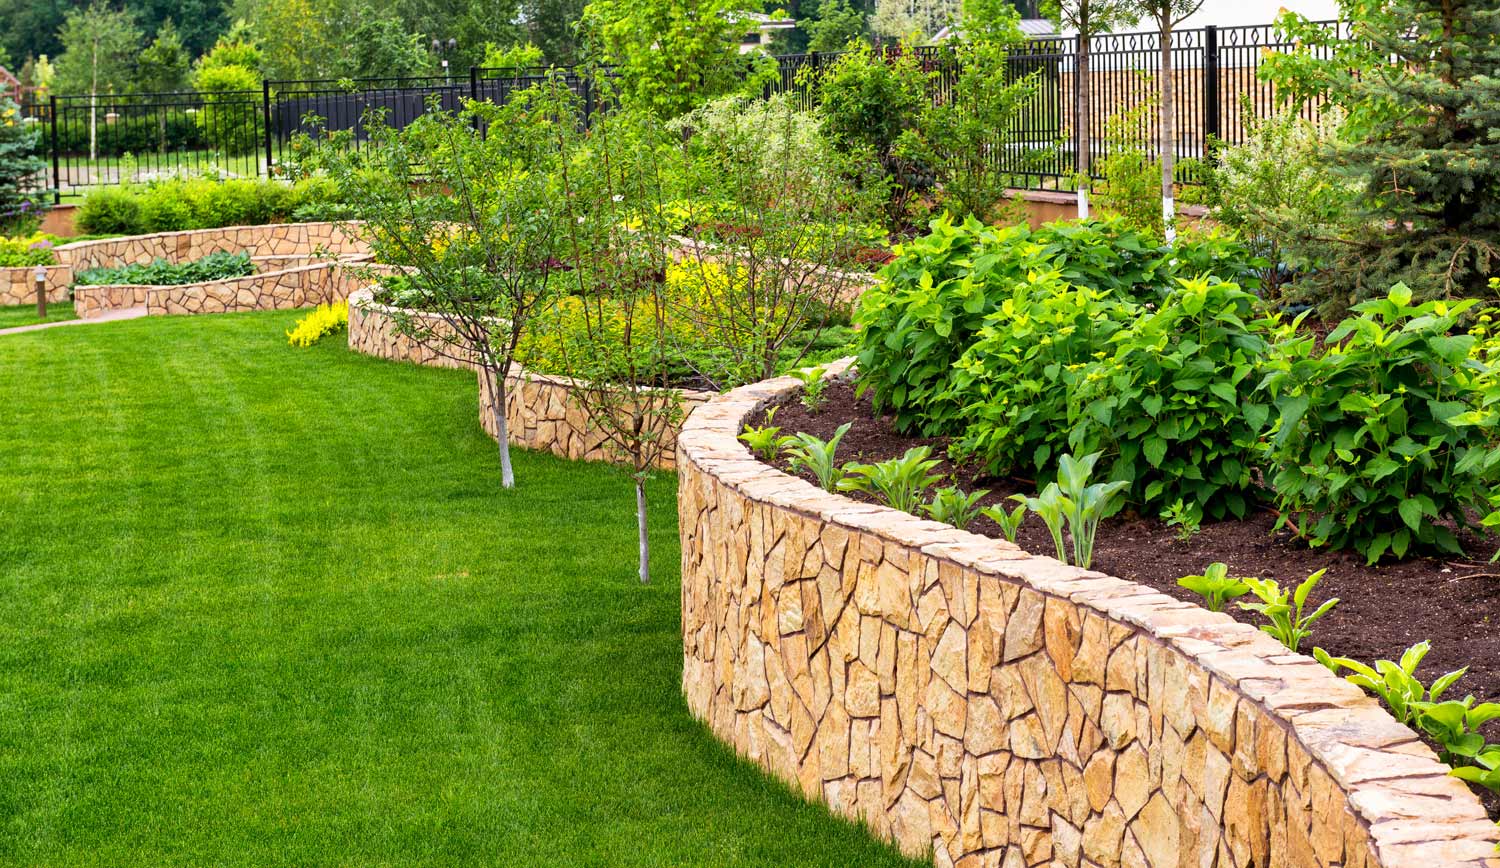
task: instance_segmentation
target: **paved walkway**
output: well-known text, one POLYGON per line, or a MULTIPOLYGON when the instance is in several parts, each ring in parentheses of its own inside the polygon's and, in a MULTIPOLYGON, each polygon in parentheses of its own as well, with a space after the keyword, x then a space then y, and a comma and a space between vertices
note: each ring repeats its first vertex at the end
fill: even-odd
POLYGON ((94 318, 68 320, 28 325, 4 329, 0 329, 0 336, 34 331, 58 327, 100 323, 140 318, 147 315, 147 309, 144 306, 112 310, 94 318))

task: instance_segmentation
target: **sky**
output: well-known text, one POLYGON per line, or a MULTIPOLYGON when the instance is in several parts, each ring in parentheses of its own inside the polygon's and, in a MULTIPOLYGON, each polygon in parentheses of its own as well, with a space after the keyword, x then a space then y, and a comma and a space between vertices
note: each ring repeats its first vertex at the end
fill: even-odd
POLYGON ((1205 0, 1203 7, 1180 26, 1187 28, 1196 28, 1211 24, 1222 27, 1229 26, 1266 24, 1274 21, 1280 10, 1284 8, 1297 12, 1313 20, 1333 19, 1338 17, 1338 7, 1335 0, 1205 0))

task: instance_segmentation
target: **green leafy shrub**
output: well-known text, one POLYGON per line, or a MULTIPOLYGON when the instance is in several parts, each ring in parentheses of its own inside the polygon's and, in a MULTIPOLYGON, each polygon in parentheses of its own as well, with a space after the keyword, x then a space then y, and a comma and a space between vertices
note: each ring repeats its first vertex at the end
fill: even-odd
POLYGON ((140 197, 127 187, 101 187, 90 192, 85 198, 76 215, 75 224, 80 231, 90 234, 139 234, 143 233, 140 197))
POLYGON ((0 267, 27 267, 56 264, 56 255, 53 249, 60 239, 51 235, 40 233, 35 233, 28 236, 0 237, 0 267))
POLYGON ((1363 303, 1328 336, 1321 350, 1310 336, 1282 342, 1263 384, 1276 409, 1275 432, 1265 450, 1281 525, 1291 522, 1310 544, 1358 549, 1372 564, 1388 552, 1402 558, 1410 550, 1460 552, 1450 524, 1468 527, 1468 510, 1488 511, 1500 466, 1494 435, 1500 401, 1500 379, 1488 359, 1496 348, 1492 339, 1453 333, 1473 301, 1413 303, 1410 290, 1399 284, 1384 298, 1363 303))
POLYGON ((134 264, 118 267, 93 268, 77 273, 74 278, 75 285, 177 285, 206 282, 250 275, 256 270, 249 254, 220 251, 196 260, 182 263, 174 263, 159 258, 148 264, 134 264))
POLYGON ((135 234, 286 222, 299 213, 325 219, 330 216, 350 217, 353 213, 344 203, 337 184, 322 175, 303 179, 292 185, 268 179, 222 179, 206 175, 189 177, 175 176, 145 183, 100 188, 89 193, 79 211, 76 225, 84 232, 103 234, 135 234))
POLYGON ((1177 285, 1177 279, 1207 273, 1252 289, 1260 263, 1246 248, 1224 236, 1213 233, 1183 237, 1175 248, 1165 248, 1117 220, 1050 224, 1034 231, 1027 226, 991 227, 972 219, 956 224, 944 215, 932 222, 930 233, 898 248, 898 257, 881 272, 881 283, 863 294, 856 318, 861 328, 859 363, 861 392, 869 392, 877 408, 890 411, 899 430, 931 435, 960 433, 970 396, 964 391, 970 380, 954 369, 991 317, 1017 316, 1016 301, 1031 302, 1016 286, 1027 283, 1041 300, 1059 291, 1059 283, 1087 290, 1097 303, 1159 300, 1177 285), (1013 307, 996 315, 1005 301, 1013 307), (1056 275, 1048 280, 1031 275, 1056 275))

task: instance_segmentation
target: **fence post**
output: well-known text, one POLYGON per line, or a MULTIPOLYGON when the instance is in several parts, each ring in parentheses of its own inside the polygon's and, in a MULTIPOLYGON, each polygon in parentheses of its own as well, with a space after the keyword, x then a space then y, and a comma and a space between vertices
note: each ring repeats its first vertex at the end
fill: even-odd
POLYGON ((1218 32, 1217 25, 1206 25, 1205 30, 1203 72, 1205 79, 1204 85, 1205 101, 1205 138, 1203 154, 1207 159, 1213 141, 1221 137, 1218 32))
POLYGON ((60 145, 58 129, 58 103, 56 94, 50 96, 51 149, 52 155, 54 190, 54 204, 60 204, 61 192, 60 157, 60 145))
POLYGON ((479 67, 471 64, 470 71, 470 96, 471 100, 476 102, 480 99, 479 78, 479 67))
POLYGON ((263 80, 263 106, 264 140, 266 163, 266 177, 271 177, 273 159, 271 98, 271 84, 269 80, 263 80))

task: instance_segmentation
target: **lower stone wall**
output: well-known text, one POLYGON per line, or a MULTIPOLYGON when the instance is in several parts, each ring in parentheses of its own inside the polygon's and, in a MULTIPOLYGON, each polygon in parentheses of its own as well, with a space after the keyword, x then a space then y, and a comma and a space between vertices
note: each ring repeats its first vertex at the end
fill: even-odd
MULTIPOLYGON (((33 304, 36 298, 35 283, 35 267, 0 267, 0 306, 7 306, 33 304)), ((61 265, 45 266, 44 279, 46 296, 49 303, 66 301, 72 281, 72 268, 61 265)))
MULTIPOLYGON (((603 432, 589 425, 586 412, 574 394, 578 386, 570 379, 525 372, 507 377, 506 417, 509 442, 520 447, 545 451, 574 460, 615 460, 603 432)), ((370 289, 361 289, 350 295, 349 346, 355 351, 382 358, 440 367, 474 367, 445 346, 443 353, 433 349, 438 341, 420 341, 399 332, 396 317, 426 319, 425 327, 439 332, 445 327, 440 318, 414 311, 400 311, 374 302, 370 289)), ((481 376, 479 402, 481 424, 491 437, 499 437, 494 415, 495 395, 486 380, 481 376)), ((714 393, 694 390, 680 390, 684 417, 697 406, 714 397, 714 393)), ((668 445, 657 464, 664 469, 675 467, 676 431, 667 433, 668 445)))
POLYGON ((756 461, 736 438, 743 420, 765 403, 801 386, 783 378, 733 391, 696 410, 679 436, 679 501, 682 560, 683 689, 690 709, 738 752, 841 815, 862 820, 910 854, 933 853, 937 864, 997 868, 1182 868, 1186 867, 1415 868, 1495 866, 1496 833, 1479 803, 1415 736, 1359 690, 1251 627, 1131 583, 1025 553, 1015 546, 826 492, 756 461))

